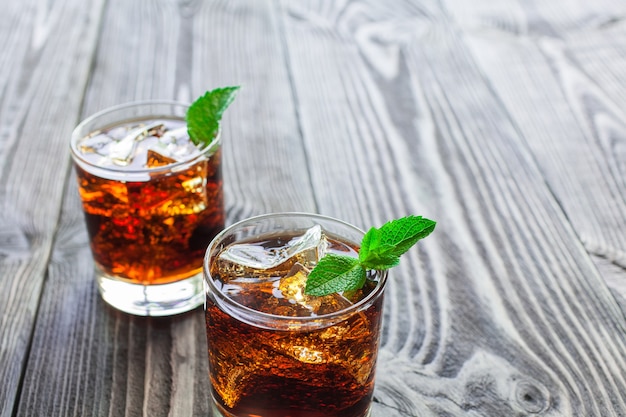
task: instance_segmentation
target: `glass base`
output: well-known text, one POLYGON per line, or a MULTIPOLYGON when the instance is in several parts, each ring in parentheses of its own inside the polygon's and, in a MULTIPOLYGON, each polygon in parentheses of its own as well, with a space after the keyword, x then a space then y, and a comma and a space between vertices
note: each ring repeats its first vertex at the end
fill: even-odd
POLYGON ((203 304, 204 298, 202 272, 189 278, 171 283, 155 285, 147 285, 135 284, 104 273, 96 267, 96 274, 99 291, 104 301, 113 307, 126 313, 143 316, 168 316, 189 311, 203 304))
MULTIPOLYGON (((242 415, 235 415, 227 411, 211 396, 210 400, 211 406, 210 404, 211 417, 264 417, 263 415, 255 413, 246 413, 242 415)), ((318 417, 321 415, 326 415, 326 413, 320 412, 303 412, 301 411, 296 413, 297 416, 306 417, 310 416, 313 417, 318 417)), ((285 410, 281 412, 273 412, 272 415, 283 416, 294 415, 294 410, 285 410)), ((361 417, 371 417, 371 403, 366 412, 361 417)))

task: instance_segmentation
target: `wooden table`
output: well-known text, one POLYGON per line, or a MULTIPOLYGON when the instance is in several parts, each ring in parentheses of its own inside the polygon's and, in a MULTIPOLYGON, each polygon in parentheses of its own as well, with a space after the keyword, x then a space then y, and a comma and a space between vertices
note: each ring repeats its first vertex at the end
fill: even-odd
POLYGON ((0 40, 0 416, 203 416, 208 414, 207 358, 202 310, 164 319, 134 317, 109 309, 99 297, 68 148, 70 133, 80 119, 108 106, 135 100, 157 98, 191 101, 206 90, 223 85, 243 86, 223 123, 228 223, 259 213, 303 210, 333 216, 365 228, 410 213, 437 219, 437 231, 411 251, 393 272, 387 295, 373 416, 626 416, 626 22, 626 3, 617 1, 411 0, 360 1, 182 0, 4 0, 0 40))

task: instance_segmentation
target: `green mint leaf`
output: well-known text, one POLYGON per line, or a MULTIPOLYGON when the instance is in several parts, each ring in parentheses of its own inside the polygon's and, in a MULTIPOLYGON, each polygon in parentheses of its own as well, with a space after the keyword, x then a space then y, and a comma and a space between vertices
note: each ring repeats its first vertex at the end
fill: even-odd
POLYGON ((322 258, 307 278, 305 289, 305 294, 316 296, 322 296, 337 292, 347 291, 359 289, 364 285, 366 277, 366 272, 357 259, 352 257, 328 253, 322 258))
POLYGON ((391 266, 395 266, 399 261, 399 257, 420 240, 429 235, 435 228, 436 222, 419 216, 409 216, 388 222, 378 229, 373 228, 364 236, 363 241, 368 242, 364 252, 363 243, 359 255, 359 259, 363 266, 369 269, 387 269, 391 266), (398 260, 394 264, 394 259, 398 260))
POLYGON ((207 146, 211 144, 217 135, 219 130, 219 123, 224 112, 233 101, 239 86, 219 88, 207 92, 196 100, 188 109, 186 114, 186 118, 188 133, 192 142, 198 146, 207 146))
POLYGON ((418 241, 429 235, 435 228, 437 222, 418 216, 410 216, 394 220, 387 223, 380 228, 383 238, 381 243, 396 246, 395 253, 399 256, 403 254, 418 241))
POLYGON ((380 269, 378 270, 389 269, 398 265, 400 260, 399 256, 395 254, 395 247, 391 245, 380 245, 374 250, 369 252, 363 260, 359 260, 361 264, 368 269, 380 269))
POLYGON ((368 256, 370 252, 370 248, 375 248, 381 245, 381 233, 379 229, 372 227, 363 237, 361 242, 361 246, 359 252, 359 258, 361 262, 368 256))
POLYGON ((386 270, 399 264, 400 256, 422 239, 434 231, 436 222, 419 216, 409 216, 391 221, 378 228, 372 228, 363 236, 359 252, 359 257, 355 258, 329 253, 322 258, 308 276, 305 291, 307 295, 322 296, 337 292, 353 291, 362 288, 366 281, 366 270, 386 270))

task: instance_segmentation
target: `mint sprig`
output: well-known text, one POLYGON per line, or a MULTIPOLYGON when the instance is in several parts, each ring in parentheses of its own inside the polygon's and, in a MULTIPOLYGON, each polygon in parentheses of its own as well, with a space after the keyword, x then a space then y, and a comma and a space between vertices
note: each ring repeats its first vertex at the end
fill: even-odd
POLYGON ((328 253, 322 258, 308 276, 305 288, 305 294, 315 296, 322 296, 337 292, 352 291, 362 288, 366 281, 366 270, 383 270, 391 268, 399 264, 400 257, 419 241, 429 235, 434 229, 437 222, 418 216, 408 216, 391 221, 378 228, 371 228, 362 238, 358 259, 347 256, 328 253))
POLYGON ((191 104, 186 113, 187 130, 191 141, 197 146, 207 146, 211 144, 217 135, 219 130, 219 123, 225 111, 235 98, 239 86, 217 88, 211 91, 208 91, 191 104))

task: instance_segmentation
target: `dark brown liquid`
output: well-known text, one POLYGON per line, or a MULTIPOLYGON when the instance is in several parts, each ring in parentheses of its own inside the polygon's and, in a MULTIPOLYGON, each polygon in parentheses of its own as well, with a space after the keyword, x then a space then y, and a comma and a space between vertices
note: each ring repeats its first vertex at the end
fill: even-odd
MULTIPOLYGON (((211 297, 207 297, 206 318, 210 375, 213 395, 224 415, 242 417, 359 417, 366 415, 370 405, 374 387, 374 376, 378 345, 383 297, 379 296, 370 307, 332 326, 319 329, 303 331, 268 330, 244 323, 223 312, 211 297)), ((281 313, 285 308, 284 303, 273 303, 268 298, 267 284, 261 284, 255 301, 252 285, 245 284, 237 295, 239 302, 245 301, 247 305, 264 304, 263 312, 273 304, 281 313)), ((214 280, 228 282, 228 278, 220 275, 220 270, 214 269, 211 274, 214 280)))
POLYGON ((216 234, 224 228, 225 216, 224 211, 220 149, 207 160, 203 159, 183 170, 166 175, 154 175, 149 181, 135 182, 124 182, 95 176, 76 166, 79 186, 92 250, 96 263, 107 274, 124 277, 134 282, 144 284, 157 284, 171 282, 191 276, 201 271, 202 261, 207 245, 216 234))

